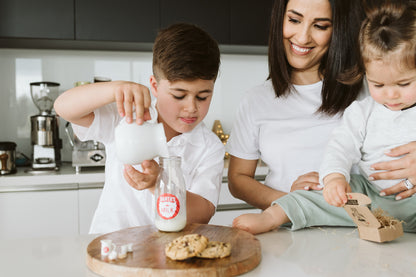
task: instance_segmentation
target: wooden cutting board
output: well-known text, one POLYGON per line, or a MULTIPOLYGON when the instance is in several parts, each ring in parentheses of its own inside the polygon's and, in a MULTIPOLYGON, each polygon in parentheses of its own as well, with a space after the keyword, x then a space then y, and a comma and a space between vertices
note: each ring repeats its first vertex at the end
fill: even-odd
POLYGON ((87 266, 94 272, 103 276, 121 276, 125 277, 136 276, 190 276, 194 277, 205 276, 235 276, 249 271, 255 268, 261 262, 261 249, 260 242, 250 233, 231 227, 202 224, 188 224, 182 232, 170 233, 158 231, 156 227, 152 226, 144 226, 125 229, 97 237, 87 246, 87 266), (197 233, 206 236, 209 240, 214 241, 230 242, 232 246, 231 256, 220 259, 211 259, 191 258, 184 261, 175 261, 166 257, 164 250, 166 245, 174 239, 180 236, 193 233, 197 233), (133 252, 128 254, 126 259, 110 261, 106 258, 101 260, 101 239, 110 239, 118 246, 129 243, 133 243, 133 252))

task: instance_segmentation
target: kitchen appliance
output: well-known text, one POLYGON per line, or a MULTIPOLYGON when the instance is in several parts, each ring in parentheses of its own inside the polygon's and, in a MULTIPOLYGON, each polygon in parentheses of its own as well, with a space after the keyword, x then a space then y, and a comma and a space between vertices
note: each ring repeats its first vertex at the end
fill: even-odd
POLYGON ((67 122, 65 128, 66 133, 68 137, 70 143, 73 149, 72 152, 72 166, 75 167, 76 172, 79 173, 82 167, 105 166, 106 157, 105 148, 104 144, 100 142, 93 140, 84 141, 80 141, 77 137, 73 132, 70 122, 67 122))
POLYGON ((0 142, 0 175, 4 175, 14 173, 16 172, 15 161, 15 156, 16 156, 15 152, 16 144, 13 142, 0 142))
POLYGON ((51 82, 32 82, 30 85, 31 96, 34 103, 39 110, 39 114, 31 116, 31 142, 33 147, 32 168, 34 170, 40 170, 44 169, 55 170, 59 169, 61 162, 61 155, 62 141, 59 137, 59 126, 57 116, 52 113, 53 104, 59 93, 59 83, 51 82))
MULTIPOLYGON (((76 172, 79 173, 83 167, 105 166, 106 158, 105 148, 104 144, 98 141, 93 140, 83 141, 79 140, 72 130, 71 123, 67 122, 65 126, 65 131, 68 137, 70 143, 72 147, 72 166, 75 167, 76 172)), ((74 87, 90 84, 90 81, 79 81, 74 83, 74 87)), ((106 78, 105 81, 103 78, 102 82, 111 80, 106 78)), ((94 82, 98 82, 98 81, 94 79, 94 82)))

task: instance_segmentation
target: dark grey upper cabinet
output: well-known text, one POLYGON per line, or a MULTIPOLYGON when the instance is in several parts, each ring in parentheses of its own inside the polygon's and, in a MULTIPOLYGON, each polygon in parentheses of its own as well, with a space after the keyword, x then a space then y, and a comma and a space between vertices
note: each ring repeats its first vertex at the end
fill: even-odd
POLYGON ((53 39, 74 39, 74 4, 73 0, 0 0, 0 37, 7 38, 30 38, 53 39))
POLYGON ((230 44, 245 45, 268 45, 268 37, 271 13, 274 0, 230 0, 230 44))
POLYGON ((171 24, 181 22, 186 22, 195 24, 202 28, 221 44, 228 44, 230 40, 229 3, 229 1, 219 0, 161 0, 161 27, 166 27, 171 24))
POLYGON ((120 41, 123 42, 153 42, 159 28, 160 17, 159 16, 159 1, 151 0, 82 0, 75 0, 75 20, 76 40, 120 41))
POLYGON ((48 48, 57 49, 93 49, 130 50, 141 49, 145 51, 150 49, 159 29, 178 22, 186 22, 196 24, 213 36, 220 45, 267 45, 271 8, 274 0, 124 0, 0 0, 0 47, 48 48))

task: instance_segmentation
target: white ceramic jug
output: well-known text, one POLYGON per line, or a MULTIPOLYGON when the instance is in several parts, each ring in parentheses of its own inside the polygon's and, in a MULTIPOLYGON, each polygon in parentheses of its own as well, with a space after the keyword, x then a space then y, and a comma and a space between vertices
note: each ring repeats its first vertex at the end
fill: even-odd
POLYGON ((115 129, 115 139, 117 155, 120 161, 125 164, 135 165, 140 164, 145 160, 150 160, 158 156, 169 157, 166 139, 162 123, 152 123, 144 122, 141 126, 134 123, 129 124, 123 119, 115 129))

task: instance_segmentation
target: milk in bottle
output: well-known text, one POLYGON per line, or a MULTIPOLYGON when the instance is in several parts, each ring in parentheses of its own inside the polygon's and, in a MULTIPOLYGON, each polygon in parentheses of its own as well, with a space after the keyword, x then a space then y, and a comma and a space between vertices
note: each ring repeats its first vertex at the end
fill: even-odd
POLYGON ((186 187, 181 168, 181 158, 176 156, 169 157, 160 157, 159 161, 160 171, 156 182, 155 197, 155 225, 160 231, 171 232, 176 232, 182 230, 186 224, 186 187))

